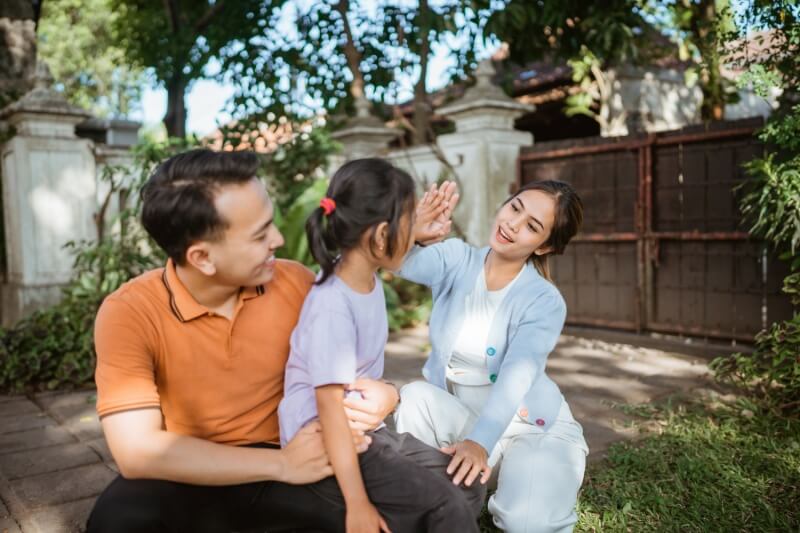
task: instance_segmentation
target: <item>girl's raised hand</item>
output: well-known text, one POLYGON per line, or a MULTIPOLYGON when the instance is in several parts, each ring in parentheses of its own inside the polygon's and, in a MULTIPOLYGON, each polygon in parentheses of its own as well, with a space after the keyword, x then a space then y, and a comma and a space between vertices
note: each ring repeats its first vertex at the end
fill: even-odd
POLYGON ((464 440, 452 446, 441 448, 441 451, 453 457, 446 470, 448 475, 454 475, 453 480, 454 485, 458 485, 463 481, 466 486, 470 486, 480 474, 480 480, 481 484, 487 483, 491 474, 491 467, 488 466, 488 455, 486 450, 479 444, 470 440, 464 440))

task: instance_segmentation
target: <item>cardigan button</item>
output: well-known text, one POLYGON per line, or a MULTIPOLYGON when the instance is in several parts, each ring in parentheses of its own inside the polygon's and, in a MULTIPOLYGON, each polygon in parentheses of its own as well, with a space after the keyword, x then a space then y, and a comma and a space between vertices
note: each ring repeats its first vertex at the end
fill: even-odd
POLYGON ((545 421, 543 419, 539 418, 540 419, 536 419, 535 424, 539 426, 543 426, 545 425, 545 421))
POLYGON ((520 417, 525 418, 527 417, 529 413, 527 409, 527 408, 522 407, 519 411, 519 413, 520 417))
POLYGON ((487 355, 490 356, 494 356, 496 353, 496 351, 494 347, 488 347, 486 351, 487 355))
POLYGON ((496 382, 497 378, 497 374, 491 374, 489 377, 489 378, 492 383, 496 382))

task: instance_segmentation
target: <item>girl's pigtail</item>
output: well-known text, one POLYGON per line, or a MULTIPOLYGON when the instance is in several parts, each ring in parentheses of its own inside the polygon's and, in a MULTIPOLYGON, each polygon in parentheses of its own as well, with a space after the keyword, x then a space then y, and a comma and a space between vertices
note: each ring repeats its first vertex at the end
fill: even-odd
POLYGON ((325 220, 326 216, 322 207, 317 207, 308 218, 305 226, 308 243, 312 255, 321 268, 322 275, 317 284, 323 283, 333 274, 336 256, 329 246, 333 240, 328 234, 330 229, 330 220, 326 226, 325 220))

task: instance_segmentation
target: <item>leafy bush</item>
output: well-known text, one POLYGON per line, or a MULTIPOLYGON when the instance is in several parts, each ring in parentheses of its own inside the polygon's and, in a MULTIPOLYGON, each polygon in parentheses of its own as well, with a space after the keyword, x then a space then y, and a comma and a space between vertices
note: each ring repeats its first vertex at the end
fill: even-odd
POLYGON ((800 147, 800 105, 796 101, 798 74, 796 60, 800 36, 800 25, 795 12, 787 14, 779 3, 753 4, 748 12, 753 26, 765 25, 773 30, 769 52, 758 55, 754 63, 746 64, 748 71, 739 83, 751 84, 760 95, 767 95, 777 87, 782 89, 782 105, 760 132, 759 137, 767 147, 766 155, 745 165, 751 179, 744 184, 741 209, 752 235, 766 241, 790 266, 790 274, 784 281, 784 292, 790 297, 795 310, 791 319, 771 326, 756 336, 754 352, 750 354, 739 353, 712 361, 711 367, 720 381, 734 384, 759 398, 770 407, 795 416, 800 414, 800 272, 800 147))
POLYGON ((427 322, 432 308, 432 299, 430 291, 427 287, 407 281, 386 271, 382 276, 388 316, 389 329, 394 331, 427 322))
MULTIPOLYGON (((729 357, 721 357, 714 360, 710 366, 719 380, 735 385, 753 394, 766 404, 783 412, 797 414, 800 410, 800 313, 796 313, 791 320, 776 323, 756 336, 754 352, 750 353, 737 353, 729 357)), ((793 305, 800 306, 800 273, 795 273, 784 280, 784 292, 791 296, 793 305)))

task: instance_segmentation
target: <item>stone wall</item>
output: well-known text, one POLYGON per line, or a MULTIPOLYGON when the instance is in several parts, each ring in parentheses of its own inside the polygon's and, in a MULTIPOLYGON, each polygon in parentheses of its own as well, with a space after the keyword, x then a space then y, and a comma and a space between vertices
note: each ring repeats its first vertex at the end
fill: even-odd
POLYGON ((129 161, 128 148, 120 147, 113 148, 76 135, 76 126, 86 121, 88 113, 69 105, 60 94, 52 90, 52 80, 45 66, 38 70, 35 87, 18 101, 0 111, 0 118, 14 134, 0 148, 0 162, 2 166, 2 208, 6 266, 0 290, 0 322, 4 326, 12 325, 35 310, 54 304, 60 299, 62 286, 71 279, 73 258, 64 245, 69 242, 97 238, 97 231, 94 218, 98 208, 98 196, 103 194, 98 179, 104 165, 129 161))

